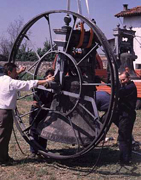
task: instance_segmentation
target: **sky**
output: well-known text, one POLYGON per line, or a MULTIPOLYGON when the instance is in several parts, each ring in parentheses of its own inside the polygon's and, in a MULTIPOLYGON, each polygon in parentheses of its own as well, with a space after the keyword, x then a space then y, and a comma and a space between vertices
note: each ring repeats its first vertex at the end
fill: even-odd
MULTIPOLYGON (((9 24, 20 18, 24 19, 24 23, 26 23, 37 15, 47 11, 54 10, 67 9, 67 0, 0 0, 0 37, 5 36, 7 35, 7 31, 9 24)), ((113 36, 113 30, 120 22, 119 18, 113 16, 123 10, 123 4, 128 4, 128 7, 131 8, 138 6, 141 6, 141 0, 89 0, 90 17, 95 19, 99 28, 103 31, 107 38, 112 38, 113 36)), ((77 5, 77 0, 71 0, 71 5, 70 10, 73 11, 78 12, 77 5)), ((81 0, 82 4, 82 10, 83 16, 88 16, 86 9, 85 0, 81 0)))

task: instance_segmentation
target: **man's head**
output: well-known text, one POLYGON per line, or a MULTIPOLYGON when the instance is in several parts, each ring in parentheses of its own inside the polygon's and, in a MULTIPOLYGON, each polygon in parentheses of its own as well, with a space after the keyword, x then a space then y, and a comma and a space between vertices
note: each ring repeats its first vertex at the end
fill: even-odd
POLYGON ((128 72, 123 72, 120 76, 119 74, 119 79, 121 84, 124 85, 128 84, 128 83, 130 80, 130 76, 128 72))
POLYGON ((129 74, 130 70, 129 67, 125 67, 125 72, 128 72, 129 74))
POLYGON ((17 75, 17 71, 16 70, 17 66, 13 63, 7 63, 4 65, 4 69, 3 70, 5 75, 7 75, 14 79, 16 79, 17 75))
POLYGON ((48 69, 45 74, 44 77, 46 79, 47 79, 53 76, 54 74, 54 70, 52 69, 48 69))

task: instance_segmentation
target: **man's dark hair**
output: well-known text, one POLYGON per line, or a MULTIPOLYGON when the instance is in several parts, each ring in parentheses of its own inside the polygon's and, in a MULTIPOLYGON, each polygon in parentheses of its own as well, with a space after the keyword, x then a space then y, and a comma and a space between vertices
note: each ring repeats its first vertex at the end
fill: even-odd
POLYGON ((122 74, 125 74, 126 78, 129 78, 130 76, 131 75, 127 72, 123 72, 122 74))
POLYGON ((13 69, 17 67, 14 63, 6 63, 3 67, 3 71, 5 75, 8 75, 8 71, 12 72, 13 70, 13 69))
POLYGON ((49 69, 45 72, 44 78, 50 74, 53 76, 54 74, 54 69, 51 68, 49 69))

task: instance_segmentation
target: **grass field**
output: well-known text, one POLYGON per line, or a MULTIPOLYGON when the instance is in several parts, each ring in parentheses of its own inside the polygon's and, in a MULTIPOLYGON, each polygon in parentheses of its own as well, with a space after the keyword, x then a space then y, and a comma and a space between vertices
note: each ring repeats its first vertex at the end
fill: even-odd
MULTIPOLYGON (((14 127, 17 139, 23 152, 23 154, 20 150, 16 142, 15 138, 13 134, 10 143, 10 156, 16 160, 16 163, 10 166, 0 166, 0 180, 14 180, 18 179, 23 180, 41 180, 45 179, 50 180, 67 180, 65 179, 72 180, 107 180, 111 179, 118 180, 141 180, 141 155, 137 154, 137 153, 141 153, 141 150, 139 150, 135 153, 133 153, 133 164, 129 166, 125 166, 121 167, 118 163, 119 150, 117 144, 117 129, 115 125, 112 125, 106 137, 113 137, 113 140, 105 143, 103 149, 101 149, 101 144, 96 148, 84 156, 78 159, 58 161, 50 159, 33 159, 29 158, 29 146, 21 136, 15 126, 14 127)), ((137 110, 137 116, 133 134, 136 141, 141 141, 141 110, 137 110)))

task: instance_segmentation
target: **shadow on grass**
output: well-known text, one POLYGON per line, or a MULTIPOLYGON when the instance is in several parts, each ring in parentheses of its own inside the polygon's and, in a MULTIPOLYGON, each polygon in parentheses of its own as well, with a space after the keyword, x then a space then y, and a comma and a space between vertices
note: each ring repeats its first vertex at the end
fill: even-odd
POLYGON ((133 164, 129 166, 120 166, 118 163, 119 151, 113 148, 104 147, 102 152, 100 148, 97 148, 93 150, 85 155, 81 157, 73 159, 61 160, 57 160, 49 158, 43 158, 45 157, 33 159, 28 157, 20 160, 18 160, 12 165, 21 165, 25 166, 32 163, 35 164, 41 163, 44 166, 51 166, 55 168, 62 169, 67 169, 72 170, 79 174, 82 173, 86 175, 91 174, 89 173, 94 173, 98 174, 102 176, 110 175, 111 176, 122 176, 120 175, 127 176, 137 177, 141 176, 140 171, 137 166, 137 164, 141 162, 141 158, 136 155, 133 155, 133 164))
MULTIPOLYGON (((28 157, 24 159, 17 161, 17 165, 19 163, 32 163, 46 162, 50 164, 51 163, 56 162, 60 164, 63 164, 69 167, 77 166, 84 167, 91 167, 96 164, 98 166, 109 165, 116 164, 118 162, 119 156, 119 152, 118 150, 114 148, 104 147, 101 151, 101 148, 96 148, 88 153, 78 158, 63 160, 56 160, 56 159, 41 157, 43 158, 28 158, 28 157)), ((135 162, 140 162, 137 155, 134 155, 134 158, 135 162)))

